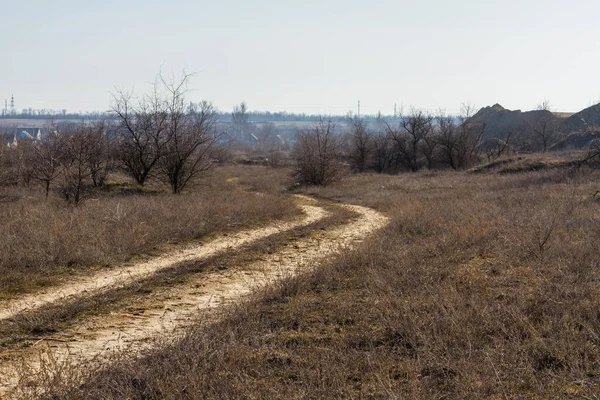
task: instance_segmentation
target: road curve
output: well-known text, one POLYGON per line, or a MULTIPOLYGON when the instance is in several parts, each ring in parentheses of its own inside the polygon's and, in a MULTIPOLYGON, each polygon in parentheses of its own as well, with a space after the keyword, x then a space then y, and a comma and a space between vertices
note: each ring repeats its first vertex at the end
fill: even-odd
POLYGON ((308 205, 302 205, 303 217, 289 222, 279 222, 265 227, 237 232, 229 235, 220 237, 208 243, 197 244, 144 261, 105 270, 86 276, 78 277, 61 285, 40 292, 27 295, 11 300, 0 302, 0 322, 24 312, 35 310, 45 305, 62 301, 72 297, 90 296, 106 290, 122 287, 132 282, 149 276, 161 270, 182 262, 189 262, 202 260, 224 251, 231 251, 245 245, 284 231, 311 224, 325 217, 327 212, 319 207, 308 205))
MULTIPOLYGON (((346 224, 324 231, 316 231, 308 237, 297 240, 294 245, 285 247, 267 257, 236 270, 198 275, 183 287, 167 288, 153 304, 145 304, 142 312, 123 311, 88 319, 80 325, 44 339, 44 343, 19 355, 20 360, 17 365, 12 357, 0 364, 0 377, 5 377, 0 383, 0 395, 10 396, 10 390, 22 379, 28 379, 18 372, 23 369, 22 359, 26 362, 27 375, 34 376, 44 362, 67 365, 72 368, 88 364, 93 360, 104 360, 125 348, 136 351, 156 345, 156 339, 175 337, 192 323, 198 321, 198 316, 229 303, 238 301, 243 297, 279 279, 297 274, 315 266, 325 258, 342 249, 351 248, 366 237, 387 224, 387 218, 374 210, 365 207, 350 205, 341 205, 360 216, 346 224)), ((322 216, 326 211, 311 205, 309 212, 322 216)))

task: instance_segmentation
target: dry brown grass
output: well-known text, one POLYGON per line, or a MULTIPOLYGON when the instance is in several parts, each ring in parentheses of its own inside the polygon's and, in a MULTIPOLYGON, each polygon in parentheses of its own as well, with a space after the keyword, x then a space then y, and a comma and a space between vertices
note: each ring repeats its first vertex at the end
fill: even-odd
POLYGON ((60 302, 49 304, 32 311, 21 313, 5 321, 0 327, 0 349, 12 350, 21 346, 26 347, 53 333, 62 332, 80 323, 90 316, 95 316, 126 309, 135 305, 136 310, 143 309, 146 300, 150 305, 156 301, 151 299, 164 289, 171 289, 175 287, 189 285, 190 280, 203 278, 215 269, 223 273, 244 267, 284 248, 298 239, 310 236, 316 232, 346 223, 357 215, 350 210, 322 201, 319 205, 331 213, 326 217, 311 224, 275 234, 242 247, 236 251, 227 251, 199 261, 179 263, 155 273, 150 276, 136 280, 126 285, 100 292, 91 296, 73 297, 60 302))
POLYGON ((502 174, 518 173, 554 169, 563 169, 576 167, 583 158, 588 154, 584 151, 564 151, 562 152, 556 152, 540 154, 533 154, 515 155, 508 157, 503 157, 497 160, 470 169, 469 172, 474 173, 494 172, 502 174))
POLYGON ((249 191, 274 194, 283 192, 281 191, 288 187, 292 181, 289 175, 289 170, 284 168, 275 168, 257 165, 231 164, 219 168, 214 170, 207 184, 213 187, 222 187, 224 181, 231 188, 235 187, 249 191))
MULTIPOLYGON (((45 200, 38 192, 26 189, 4 188, 0 194, 2 209, 0 220, 0 298, 54 283, 63 274, 81 273, 84 268, 105 267, 141 254, 160 251, 164 245, 195 239, 221 231, 260 224, 267 221, 296 215, 298 211, 290 198, 279 195, 282 189, 272 175, 263 176, 274 183, 260 187, 269 193, 250 192, 235 182, 226 183, 227 179, 238 173, 248 174, 249 167, 216 171, 212 178, 192 192, 176 196, 164 193, 148 192, 133 188, 126 183, 112 184, 107 191, 98 193, 79 207, 68 206, 58 199, 45 200)), ((252 170, 259 182, 264 170, 252 170)))
POLYGON ((383 210, 393 219, 390 225, 355 251, 345 253, 309 275, 288 280, 262 296, 231 310, 222 322, 192 329, 185 337, 135 360, 125 357, 103 371, 86 371, 84 385, 78 384, 72 371, 46 387, 53 399, 344 398, 473 398, 600 398, 600 312, 600 205, 592 195, 600 188, 598 173, 586 172, 574 176, 558 170, 504 175, 435 172, 395 176, 367 175, 353 177, 338 186, 308 190, 314 195, 364 204, 383 210))

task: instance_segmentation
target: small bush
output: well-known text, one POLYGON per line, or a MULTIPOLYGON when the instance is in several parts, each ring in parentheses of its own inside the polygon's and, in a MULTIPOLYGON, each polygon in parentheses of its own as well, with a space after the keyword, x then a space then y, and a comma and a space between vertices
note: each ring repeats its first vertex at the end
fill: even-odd
POLYGON ((340 157, 341 145, 340 138, 334 133, 335 125, 330 121, 321 120, 312 130, 302 132, 298 134, 297 141, 293 149, 292 154, 295 164, 293 176, 298 183, 304 185, 318 185, 325 186, 339 179, 342 171, 342 166, 339 159, 340 157))

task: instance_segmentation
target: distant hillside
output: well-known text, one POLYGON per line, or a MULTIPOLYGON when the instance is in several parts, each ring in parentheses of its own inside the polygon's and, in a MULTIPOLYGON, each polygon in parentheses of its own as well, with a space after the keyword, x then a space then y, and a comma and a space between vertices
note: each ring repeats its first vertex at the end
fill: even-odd
POLYGON ((486 128, 485 139, 497 138, 501 139, 505 139, 510 129, 520 131, 526 129, 528 125, 536 121, 548 118, 556 117, 552 112, 545 110, 538 110, 523 112, 519 110, 510 110, 506 109, 499 104, 482 108, 473 116, 473 120, 477 122, 482 122, 486 124, 486 128))
POLYGON ((587 147, 593 142, 600 139, 600 104, 594 105, 574 114, 561 112, 554 113, 546 110, 536 110, 523 112, 519 110, 508 110, 498 104, 480 109, 473 117, 473 121, 486 123, 486 131, 483 142, 489 145, 496 140, 505 140, 509 131, 512 130, 519 133, 520 147, 534 149, 540 145, 536 141, 536 136, 532 134, 532 128, 540 129, 544 122, 552 119, 556 133, 552 138, 548 148, 553 150, 582 149, 587 147))
POLYGON ((600 103, 599 103, 574 114, 565 120, 562 126, 562 130, 567 133, 573 133, 578 132, 582 133, 586 131, 597 131, 600 127, 600 103))
POLYGON ((562 139, 552 146, 552 150, 584 149, 591 145, 596 140, 600 139, 600 131, 575 131, 562 139))

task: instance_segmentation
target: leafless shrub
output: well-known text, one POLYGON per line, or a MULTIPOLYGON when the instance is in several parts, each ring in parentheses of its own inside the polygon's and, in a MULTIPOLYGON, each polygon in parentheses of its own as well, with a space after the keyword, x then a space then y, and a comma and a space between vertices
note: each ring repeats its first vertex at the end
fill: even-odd
POLYGON ((487 142, 485 152, 489 163, 499 158, 504 155, 508 155, 512 145, 512 141, 516 135, 516 131, 510 127, 507 132, 507 136, 504 140, 496 138, 497 139, 493 139, 493 143, 487 142))
POLYGON ((278 168, 286 167, 290 165, 290 151, 274 150, 268 153, 268 160, 269 166, 273 167, 278 168))
POLYGON ((292 152, 292 156, 295 161, 293 176, 298 183, 305 185, 327 185, 339 179, 342 171, 341 164, 339 160, 340 152, 340 138, 335 135, 333 122, 327 120, 321 119, 312 130, 305 131, 298 134, 297 139, 292 152))
POLYGON ((429 134, 425 135, 422 139, 419 146, 420 153, 422 154, 426 161, 426 165, 429 170, 433 168, 437 158, 437 154, 439 146, 439 134, 437 130, 432 128, 429 134))
POLYGON ((144 185, 150 176, 162 154, 162 150, 165 145, 167 132, 168 116, 167 110, 169 105, 167 100, 161 92, 161 80, 157 77, 151 94, 147 95, 140 100, 136 102, 131 93, 119 91, 114 95, 112 109, 118 120, 119 146, 120 159, 125 167, 138 184, 144 185))
POLYGON ((169 87, 173 97, 169 111, 170 118, 167 130, 167 139, 159 165, 163 177, 169 185, 173 193, 179 193, 195 180, 212 167, 213 151, 216 146, 217 136, 214 129, 214 110, 211 103, 203 102, 198 105, 193 104, 188 107, 184 102, 182 86, 175 86, 170 84, 169 87))
POLYGON ((452 117, 441 114, 436 117, 439 133, 439 138, 438 142, 440 162, 449 166, 453 169, 456 170, 460 168, 460 163, 458 158, 460 146, 456 136, 456 125, 452 117))
POLYGON ((481 141, 486 129, 485 124, 475 122, 471 119, 470 110, 467 106, 456 123, 453 117, 441 114, 437 118, 438 128, 440 132, 438 141, 440 162, 449 166, 455 170, 459 170, 468 168, 480 161, 481 141))
POLYGON ((432 117, 419 110, 413 110, 408 116, 404 117, 398 128, 394 128, 386 123, 386 131, 393 144, 394 154, 394 159, 397 166, 403 165, 407 170, 415 172, 420 169, 421 144, 427 136, 431 135, 433 131, 432 117))
POLYGON ((97 166, 98 136, 104 133, 102 131, 98 132, 96 127, 79 126, 74 132, 66 132, 62 134, 60 140, 63 153, 60 165, 60 174, 61 180, 59 186, 59 191, 64 197, 66 201, 77 205, 86 197, 92 184, 92 176, 99 177, 99 171, 91 168, 97 166))
POLYGON ((368 129, 364 120, 357 118, 350 118, 351 129, 349 135, 349 141, 350 151, 349 155, 351 162, 351 168, 356 172, 361 173, 365 171, 369 164, 373 149, 373 134, 368 129))
POLYGON ((372 153, 372 167, 378 174, 389 170, 392 168, 393 160, 393 146, 391 141, 385 132, 378 132, 373 135, 372 142, 373 146, 372 153))
POLYGON ((100 187, 104 185, 106 178, 109 166, 110 138, 107 134, 105 123, 101 122, 91 125, 87 130, 87 134, 90 150, 90 156, 88 157, 88 161, 91 181, 94 187, 100 187))
POLYGON ((559 124, 557 119, 551 111, 549 101, 545 101, 539 105, 538 104, 537 111, 541 114, 531 121, 527 121, 527 127, 535 142, 539 143, 539 147, 544 153, 548 151, 553 144, 555 143, 559 136, 559 124))
POLYGON ((30 156, 33 152, 33 149, 35 144, 33 140, 26 138, 28 139, 22 139, 12 145, 11 146, 10 151, 12 159, 13 169, 13 173, 18 184, 27 187, 29 187, 33 179, 33 166, 30 162, 30 156))
POLYGON ((18 175, 16 171, 14 153, 11 149, 6 146, 0 146, 0 186, 7 186, 16 185, 18 182, 18 175))
POLYGON ((32 143, 27 162, 31 165, 32 171, 32 177, 40 183, 43 187, 46 197, 48 197, 50 192, 51 186, 60 175, 61 171, 61 164, 65 155, 64 140, 62 140, 58 132, 52 130, 38 142, 32 143))

